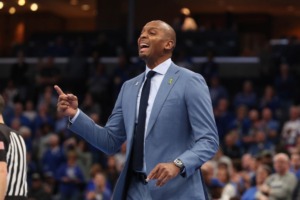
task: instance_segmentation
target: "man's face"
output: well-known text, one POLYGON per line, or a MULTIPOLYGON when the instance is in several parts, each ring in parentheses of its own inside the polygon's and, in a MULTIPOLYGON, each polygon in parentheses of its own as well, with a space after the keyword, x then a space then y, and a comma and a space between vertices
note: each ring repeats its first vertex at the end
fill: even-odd
POLYGON ((288 172, 289 165, 287 160, 286 162, 286 160, 282 158, 277 158, 279 159, 275 159, 274 162, 274 168, 276 172, 280 174, 284 174, 287 170, 288 172))
POLYGON ((144 26, 138 39, 138 49, 140 58, 145 59, 143 60, 159 58, 164 55, 165 47, 168 41, 168 38, 166 33, 166 29, 165 25, 161 23, 156 21, 153 21, 148 23, 144 26))

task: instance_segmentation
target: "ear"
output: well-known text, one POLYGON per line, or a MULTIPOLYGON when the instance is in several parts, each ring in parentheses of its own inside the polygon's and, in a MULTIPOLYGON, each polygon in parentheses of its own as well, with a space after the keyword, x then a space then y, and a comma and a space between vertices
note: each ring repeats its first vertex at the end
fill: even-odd
POLYGON ((174 47, 174 41, 172 40, 170 40, 166 42, 165 46, 165 50, 172 50, 174 47))

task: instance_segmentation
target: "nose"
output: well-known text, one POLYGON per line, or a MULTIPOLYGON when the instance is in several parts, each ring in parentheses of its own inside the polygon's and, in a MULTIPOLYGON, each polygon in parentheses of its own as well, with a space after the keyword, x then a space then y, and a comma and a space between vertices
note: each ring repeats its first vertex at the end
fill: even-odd
POLYGON ((140 37, 140 39, 148 37, 147 36, 147 35, 146 31, 143 31, 140 35, 139 39, 140 37))

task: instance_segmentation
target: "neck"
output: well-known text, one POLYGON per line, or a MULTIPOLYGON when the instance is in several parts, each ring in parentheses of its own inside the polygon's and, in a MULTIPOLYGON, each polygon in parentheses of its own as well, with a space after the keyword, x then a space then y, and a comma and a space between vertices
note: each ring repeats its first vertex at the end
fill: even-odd
POLYGON ((0 123, 4 124, 3 116, 1 114, 0 117, 0 123))
POLYGON ((165 61, 171 57, 172 56, 167 55, 169 56, 165 56, 155 59, 145 59, 145 62, 148 67, 148 68, 153 69, 157 66, 165 61))

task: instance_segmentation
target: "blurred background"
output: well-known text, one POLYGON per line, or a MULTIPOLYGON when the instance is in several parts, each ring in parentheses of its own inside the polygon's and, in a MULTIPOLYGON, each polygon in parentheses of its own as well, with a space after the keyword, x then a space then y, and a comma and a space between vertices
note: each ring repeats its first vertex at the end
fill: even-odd
POLYGON ((300 66, 300 0, 155 0, 149 1, 121 0, 0 0, 0 91, 7 103, 4 115, 7 124, 21 133, 25 140, 27 148, 29 195, 30 199, 71 199, 110 199, 114 186, 125 160, 126 143, 122 147, 119 153, 108 157, 65 128, 68 121, 56 112, 57 95, 53 90, 53 85, 58 84, 66 91, 71 92, 78 96, 81 109, 100 125, 105 125, 122 84, 143 71, 145 66, 138 56, 136 41, 144 24, 151 20, 160 19, 166 21, 177 31, 177 46, 171 59, 179 65, 201 74, 209 86, 220 139, 220 151, 202 170, 209 191, 215 199, 243 199, 260 191, 260 186, 268 183, 265 179, 279 172, 272 159, 276 154, 283 152, 289 156, 283 168, 298 180, 298 187, 292 191, 279 190, 282 195, 294 195, 293 199, 300 200, 300 92, 299 88, 300 66), (255 174, 265 172, 265 178, 257 180, 255 174))

